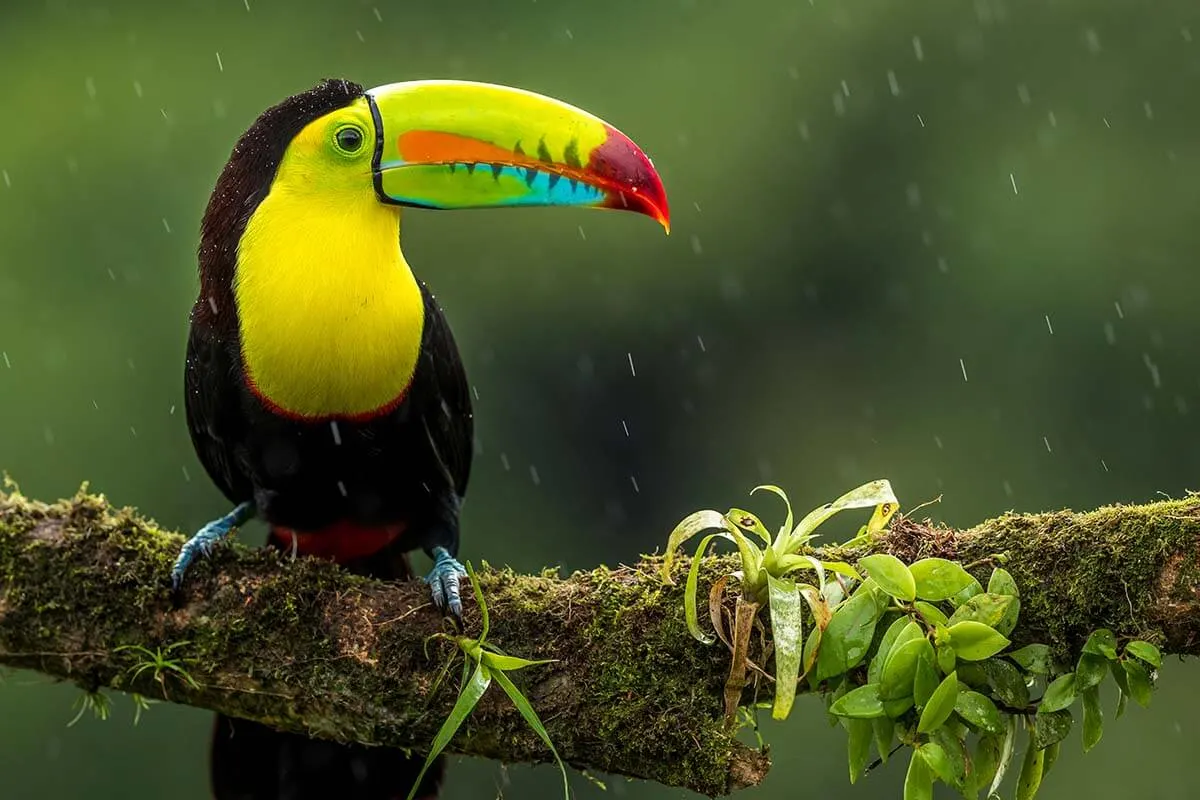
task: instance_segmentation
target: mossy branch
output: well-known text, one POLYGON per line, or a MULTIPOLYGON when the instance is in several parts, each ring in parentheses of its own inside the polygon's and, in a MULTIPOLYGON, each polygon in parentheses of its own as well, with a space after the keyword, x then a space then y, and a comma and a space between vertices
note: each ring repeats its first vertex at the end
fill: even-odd
MULTIPOLYGON (((172 602, 167 575, 182 539, 127 509, 113 509, 103 497, 83 493, 51 505, 0 493, 0 664, 32 669, 94 689, 108 687, 245 717, 309 735, 414 749, 426 748, 454 701, 454 686, 445 682, 430 696, 429 689, 451 651, 423 645, 431 634, 444 629, 421 583, 384 583, 351 576, 331 564, 234 546, 193 570, 183 600, 172 602), (186 670, 137 669, 146 659, 129 645, 165 651, 186 670)), ((724 731, 722 695, 730 654, 720 646, 704 647, 689 636, 683 619, 682 585, 662 586, 658 558, 648 557, 634 565, 557 577, 553 571, 527 576, 485 567, 478 576, 492 611, 492 642, 524 657, 559 659, 519 675, 564 760, 577 767, 643 778, 717 797, 762 781, 770 765, 767 754, 745 746, 724 731)), ((825 553, 825 558, 854 560, 870 551, 894 553, 906 561, 933 555, 959 560, 983 578, 999 555, 1022 589, 1021 622, 1013 641, 1044 641, 1063 654, 1076 653, 1089 632, 1100 627, 1160 644, 1165 652, 1183 655, 1200 653, 1200 498, 1086 511, 1006 516, 960 532, 899 517, 866 549, 825 553)), ((551 754, 503 698, 485 698, 449 748, 455 752, 513 762, 547 762, 551 754)), ((732 567, 728 558, 709 558, 701 580, 705 586, 732 567)), ((479 626, 474 606, 467 604, 466 629, 479 626)))

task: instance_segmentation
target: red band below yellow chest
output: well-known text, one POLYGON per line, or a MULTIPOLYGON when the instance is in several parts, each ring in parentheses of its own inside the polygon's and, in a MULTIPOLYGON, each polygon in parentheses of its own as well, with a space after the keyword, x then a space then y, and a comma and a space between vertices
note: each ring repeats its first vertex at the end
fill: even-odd
POLYGON ((407 526, 404 522, 378 526, 364 526, 345 521, 340 521, 324 528, 310 531, 297 531, 290 528, 273 526, 269 536, 269 543, 279 549, 294 550, 299 555, 307 555, 343 563, 373 555, 389 545, 402 535, 407 526))

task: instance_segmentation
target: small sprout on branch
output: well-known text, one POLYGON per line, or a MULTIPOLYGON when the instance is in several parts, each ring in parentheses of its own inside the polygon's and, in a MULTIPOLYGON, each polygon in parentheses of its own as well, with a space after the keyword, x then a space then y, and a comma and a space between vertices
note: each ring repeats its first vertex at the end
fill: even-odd
MULTIPOLYGON (((412 800, 427 769, 450 742, 494 680, 511 700, 523 718, 548 747, 555 758, 563 779, 564 798, 570 799, 570 789, 566 769, 543 724, 528 700, 506 673, 527 667, 550 663, 555 659, 531 660, 509 655, 486 640, 490 626, 488 609, 472 565, 468 562, 466 566, 476 602, 481 614, 481 631, 477 639, 440 633, 433 636, 454 642, 464 655, 463 669, 458 698, 449 715, 435 736, 420 772, 414 781, 407 800, 412 800)), ((441 683, 439 678, 433 689, 441 683)))

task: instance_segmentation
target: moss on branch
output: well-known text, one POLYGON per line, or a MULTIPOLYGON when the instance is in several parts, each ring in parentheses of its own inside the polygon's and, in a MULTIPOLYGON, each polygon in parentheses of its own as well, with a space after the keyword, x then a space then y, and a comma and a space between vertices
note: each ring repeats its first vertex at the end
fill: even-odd
MULTIPOLYGON (((228 713, 311 735, 423 750, 455 701, 453 681, 429 691, 451 651, 436 642, 424 653, 425 640, 445 624, 429 605, 423 583, 385 583, 351 576, 331 564, 233 546, 192 571, 182 601, 173 603, 167 577, 182 537, 83 491, 74 498, 48 505, 0 492, 0 664, 36 670, 92 688, 107 687, 228 713), (125 645, 172 650, 169 657, 182 660, 193 685, 171 670, 134 672, 144 656, 125 645)), ((716 797, 762 781, 769 767, 768 755, 737 742, 722 727, 722 690, 728 669, 728 651, 699 644, 687 633, 682 610, 683 586, 659 583, 660 559, 648 557, 631 566, 572 574, 521 575, 486 567, 478 574, 492 614, 491 642, 524 657, 559 660, 518 674, 564 760, 577 767, 642 778, 716 797)), ((1022 590, 1021 623, 1014 640, 1047 642, 1062 654, 1076 652, 1087 633, 1099 627, 1157 642, 1169 653, 1194 654, 1200 649, 1200 499, 1189 499, 1092 511, 1003 516, 962 532, 898 517, 869 550, 891 552, 907 560, 933 555, 956 559, 984 578, 999 554, 1022 590)), ((488 694, 451 745, 450 751, 512 762, 547 762, 551 754, 503 698, 488 694)), ((733 567, 725 557, 706 559, 702 585, 733 567)), ((464 614, 468 632, 479 627, 473 603, 464 614)), ((826 558, 856 558, 867 550, 828 552, 826 558)))

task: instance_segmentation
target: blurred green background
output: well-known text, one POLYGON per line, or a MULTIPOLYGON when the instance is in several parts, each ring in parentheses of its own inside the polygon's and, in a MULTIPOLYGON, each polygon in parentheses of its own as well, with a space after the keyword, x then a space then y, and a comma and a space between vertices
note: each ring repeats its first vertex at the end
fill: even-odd
MULTIPOLYGON (((447 309, 476 389, 480 446, 464 523, 464 557, 528 568, 622 562, 660 545, 677 519, 696 508, 749 503, 746 490, 763 479, 782 484, 806 508, 871 478, 889 476, 907 508, 943 494, 932 515, 958 525, 1002 512, 1144 500, 1200 485, 1200 448, 1195 448, 1200 228, 1200 7, 1192 0, 1090 0, 625 2, 585 0, 99 2, 4 2, 0 27, 0 462, 31 496, 70 495, 82 481, 172 527, 191 530, 225 508, 191 452, 181 414, 181 368, 200 214, 233 141, 263 108, 330 75, 369 85, 421 77, 458 77, 520 85, 581 105, 621 127, 654 157, 673 201, 670 238, 645 218, 572 210, 408 214, 404 249, 447 309)), ((117 696, 111 720, 70 722, 78 691, 23 672, 0 684, 0 797, 204 798, 208 713, 157 705, 134 727, 129 699, 117 696)), ((1132 709, 1085 759, 1073 734, 1041 796, 1186 798, 1199 787, 1197 666, 1170 661, 1151 710, 1132 709)), ((845 741, 805 703, 787 724, 766 726, 778 762, 765 784, 742 797, 899 797, 900 770, 889 767, 850 790, 844 765, 845 741)), ((446 799, 552 796, 555 770, 454 761, 446 799)), ((633 798, 687 797, 685 792, 613 779, 608 795, 633 798)), ((605 796, 577 775, 580 798, 605 796)))

